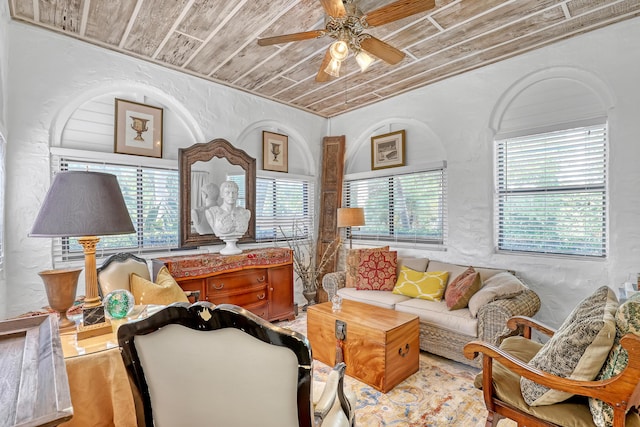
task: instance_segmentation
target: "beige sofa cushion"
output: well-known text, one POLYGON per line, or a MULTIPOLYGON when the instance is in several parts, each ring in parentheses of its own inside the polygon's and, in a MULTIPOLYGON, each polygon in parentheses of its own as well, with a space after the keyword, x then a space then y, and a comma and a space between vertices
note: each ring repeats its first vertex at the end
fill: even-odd
MULTIPOLYGON (((460 265, 438 261, 430 260, 426 270, 427 272, 434 271, 449 271, 449 282, 451 282, 466 270, 469 266, 467 265, 460 265)), ((483 282, 495 275, 506 270, 497 268, 478 268, 474 267, 475 270, 480 273, 480 277, 483 282)))
POLYGON ((395 306, 396 311, 408 313, 416 315, 420 318, 420 322, 430 324, 444 330, 456 332, 470 337, 477 338, 477 325, 478 321, 470 315, 469 310, 465 308, 453 311, 449 310, 444 300, 440 301, 432 301, 413 298, 402 302, 398 302, 395 306))
POLYGON ((406 296, 394 294, 391 292, 381 291, 358 290, 355 288, 345 288, 347 287, 338 289, 337 294, 345 299, 369 304, 393 310, 398 302, 409 300, 410 298, 406 296))
POLYGON ((402 257, 398 257, 397 262, 397 269, 396 276, 398 276, 402 266, 405 266, 413 270, 421 272, 425 272, 429 263, 429 259, 427 258, 402 257))

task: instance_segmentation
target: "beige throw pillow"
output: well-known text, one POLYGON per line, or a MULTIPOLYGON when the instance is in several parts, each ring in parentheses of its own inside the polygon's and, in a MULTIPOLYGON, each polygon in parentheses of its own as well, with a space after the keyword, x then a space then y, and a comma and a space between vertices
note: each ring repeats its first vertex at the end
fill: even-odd
POLYGON ((469 310, 472 316, 476 317, 480 308, 486 304, 496 299, 503 298, 507 298, 515 296, 528 289, 519 279, 509 272, 501 272, 487 279, 483 284, 479 291, 472 295, 468 303, 469 310))
POLYGON ((136 304, 143 304, 166 305, 176 302, 189 302, 184 292, 170 274, 167 268, 164 265, 157 274, 156 283, 154 283, 141 277, 132 272, 130 279, 131 291, 134 296, 136 304))
MULTIPOLYGON (((614 317, 618 306, 618 301, 613 291, 608 286, 603 286, 581 302, 572 312, 549 340, 528 363, 530 366, 563 378, 589 381, 594 379, 599 372, 612 347, 616 332, 616 326, 614 317)), ((552 389, 522 377, 520 381, 522 395, 526 403, 531 406, 549 405, 561 402, 571 397, 573 394, 552 389)))

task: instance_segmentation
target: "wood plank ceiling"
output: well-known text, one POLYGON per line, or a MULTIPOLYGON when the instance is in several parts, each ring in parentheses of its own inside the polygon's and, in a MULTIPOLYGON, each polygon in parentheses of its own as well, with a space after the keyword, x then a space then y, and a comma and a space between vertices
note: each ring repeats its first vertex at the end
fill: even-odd
MULTIPOLYGON (((319 0, 9 0, 12 18, 52 30, 107 48, 327 117, 332 117, 479 67, 570 37, 640 15, 640 0, 437 0, 433 10, 366 30, 370 34, 406 52, 405 60, 393 66, 378 60, 365 72, 360 71, 352 56, 343 63, 340 77, 324 83, 315 82, 315 78, 328 46, 334 40, 327 36, 280 45, 258 47, 257 38, 324 28, 324 13, 319 0)), ((394 0, 358 0, 359 7, 365 14, 394 0)))

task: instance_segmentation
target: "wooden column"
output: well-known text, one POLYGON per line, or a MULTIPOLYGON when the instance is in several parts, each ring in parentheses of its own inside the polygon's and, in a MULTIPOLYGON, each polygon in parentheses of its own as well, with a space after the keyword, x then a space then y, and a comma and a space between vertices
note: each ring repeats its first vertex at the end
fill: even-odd
MULTIPOLYGON (((319 209, 320 213, 317 244, 316 262, 319 262, 322 255, 327 246, 338 236, 337 221, 337 208, 341 207, 344 167, 345 135, 325 137, 323 141, 322 170, 320 193, 320 204, 319 209)), ((319 279, 317 296, 316 298, 318 302, 323 302, 327 301, 327 294, 322 287, 322 274, 319 279)), ((337 260, 337 255, 327 266, 324 273, 335 271, 337 260)))

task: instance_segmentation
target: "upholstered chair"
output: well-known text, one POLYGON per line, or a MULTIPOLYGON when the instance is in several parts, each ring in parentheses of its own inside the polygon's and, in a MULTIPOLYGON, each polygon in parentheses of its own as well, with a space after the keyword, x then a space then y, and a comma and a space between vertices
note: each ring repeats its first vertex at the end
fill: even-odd
POLYGON ((103 297, 114 290, 123 289, 130 291, 130 275, 134 273, 147 280, 150 280, 150 272, 146 260, 130 253, 117 253, 106 259, 102 266, 98 267, 97 272, 98 285, 100 294, 103 297))
MULTIPOLYGON (((640 298, 614 308, 615 320, 607 308, 600 314, 593 304, 578 306, 556 331, 528 317, 518 316, 511 318, 506 325, 511 329, 524 328, 524 335, 506 338, 499 347, 485 342, 477 341, 467 344, 464 350, 466 357, 471 358, 483 353, 483 370, 476 378, 475 386, 482 389, 488 413, 486 426, 496 426, 500 419, 508 418, 517 422, 518 426, 633 427, 640 426, 640 418, 637 411, 640 400, 640 323, 640 298), (532 329, 550 338, 545 344, 532 340, 532 329)), ((611 306, 610 301, 602 305, 611 306)))
POLYGON ((147 318, 122 325, 117 332, 125 364, 140 393, 144 409, 145 425, 154 426, 200 425, 282 427, 305 426, 346 427, 353 426, 353 400, 348 399, 343 391, 345 364, 338 364, 329 375, 323 388, 313 383, 311 349, 307 338, 303 335, 274 325, 238 306, 226 304, 215 306, 207 302, 199 302, 192 305, 181 303, 172 304, 147 318))

